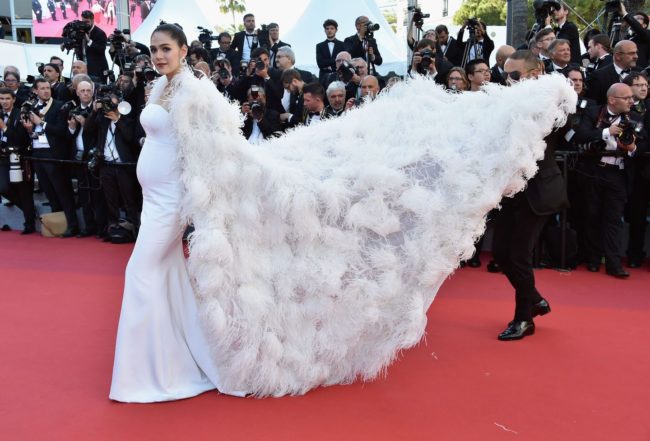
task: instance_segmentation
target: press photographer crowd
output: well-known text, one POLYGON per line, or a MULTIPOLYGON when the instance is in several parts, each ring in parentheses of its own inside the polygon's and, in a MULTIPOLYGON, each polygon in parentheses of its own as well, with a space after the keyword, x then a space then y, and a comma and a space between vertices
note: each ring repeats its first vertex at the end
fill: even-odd
MULTIPOLYGON (((484 22, 476 18, 467 19, 454 38, 443 24, 424 31, 425 13, 414 7, 408 33, 412 54, 407 76, 425 75, 452 93, 479 93, 488 82, 505 86, 549 73, 567 76, 579 98, 578 106, 565 127, 547 136, 548 151, 565 154, 551 157, 550 175, 561 174, 556 158, 569 164, 561 192, 566 194, 568 227, 559 233, 558 213, 545 228, 543 262, 558 266, 558 234, 564 237, 563 253, 568 267, 585 264, 590 271, 599 272, 603 260, 607 274, 621 278, 630 276, 623 264, 633 268, 643 266, 648 207, 650 200, 650 158, 648 138, 648 48, 650 37, 648 14, 640 11, 627 11, 622 1, 604 2, 609 20, 605 30, 589 29, 582 33, 583 54, 578 27, 571 20, 569 8, 560 1, 534 1, 536 22, 523 47, 495 46, 484 22), (495 50, 496 62, 492 67, 488 61, 495 50)), ((61 219, 62 229, 52 234, 66 238, 92 236, 115 243, 133 242, 137 236, 141 197, 135 166, 146 135, 138 120, 157 75, 148 47, 132 40, 128 30, 116 30, 109 36, 94 24, 94 13, 88 10, 64 28, 61 49, 75 54, 71 67, 55 54, 39 66, 39 76, 23 78, 17 68, 6 66, 0 86, 0 192, 7 205, 16 205, 24 215, 23 235, 36 232, 35 191, 48 199, 37 212, 50 211, 61 219)), ((318 74, 302 70, 290 43, 282 41, 277 23, 257 26, 253 13, 243 17, 244 30, 231 35, 200 28, 199 39, 191 44, 187 60, 197 76, 208 77, 222 94, 240 104, 245 120, 242 130, 249 142, 255 144, 293 128, 338 117, 373 99, 403 79, 396 75, 380 76, 375 68, 384 62, 374 33, 384 31, 365 16, 355 18, 356 34, 337 39, 338 23, 330 18, 323 22, 324 40, 314 45, 318 74)), ((477 243, 477 254, 464 264, 478 268, 482 240, 477 243)), ((491 261, 487 270, 499 271, 498 265, 491 261)), ((45 230, 47 215, 40 214, 45 230)))

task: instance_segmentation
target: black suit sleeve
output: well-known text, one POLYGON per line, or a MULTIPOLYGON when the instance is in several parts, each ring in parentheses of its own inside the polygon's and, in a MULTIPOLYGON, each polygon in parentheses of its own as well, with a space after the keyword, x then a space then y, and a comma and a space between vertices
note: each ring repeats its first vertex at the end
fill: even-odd
POLYGON ((575 135, 572 140, 577 144, 581 144, 590 146, 589 150, 602 150, 604 146, 604 142, 601 142, 604 128, 597 128, 598 116, 601 110, 601 107, 594 107, 589 109, 582 117, 579 124, 575 129, 575 135))
POLYGON ((276 132, 281 131, 281 124, 280 117, 278 112, 272 109, 267 109, 262 120, 263 121, 258 122, 258 126, 263 135, 265 139, 270 137, 276 132))
POLYGON ((95 28, 91 36, 91 44, 87 46, 87 50, 92 53, 96 56, 104 55, 108 40, 106 35, 100 28, 95 28))
POLYGON ((628 13, 624 18, 624 19, 637 36, 645 42, 645 44, 650 43, 650 31, 644 28, 634 17, 633 13, 628 13))
POLYGON ((329 67, 333 68, 333 64, 330 61, 328 50, 327 43, 320 43, 316 45, 316 58, 317 64, 320 69, 325 69, 329 67))

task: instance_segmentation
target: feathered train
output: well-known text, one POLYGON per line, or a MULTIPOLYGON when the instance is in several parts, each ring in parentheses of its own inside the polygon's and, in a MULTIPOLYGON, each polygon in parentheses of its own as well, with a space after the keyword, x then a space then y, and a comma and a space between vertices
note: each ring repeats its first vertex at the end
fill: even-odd
MULTIPOLYGON (((501 197, 522 190, 545 152, 543 137, 566 121, 566 115, 575 108, 576 95, 563 77, 549 76, 507 88, 491 85, 482 93, 449 94, 422 77, 397 85, 373 102, 338 119, 293 131, 280 138, 253 147, 240 135, 241 111, 219 94, 212 84, 185 73, 173 79, 172 117, 181 147, 179 162, 186 191, 182 212, 196 227, 190 243, 189 268, 214 360, 228 390, 246 391, 259 396, 301 394, 317 386, 372 379, 394 359, 399 350, 418 344, 426 326, 426 312, 443 280, 473 251, 473 242, 484 230, 486 213, 498 205, 501 197)), ((152 94, 152 100, 161 95, 167 79, 161 78, 152 94)))

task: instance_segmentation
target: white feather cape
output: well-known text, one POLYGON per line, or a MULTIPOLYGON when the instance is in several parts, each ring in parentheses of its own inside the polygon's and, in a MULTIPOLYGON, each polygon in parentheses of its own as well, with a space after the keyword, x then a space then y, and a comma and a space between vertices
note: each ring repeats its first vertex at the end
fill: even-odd
MULTIPOLYGON (((564 77, 548 76, 507 88, 491 85, 482 93, 449 94, 422 77, 399 84, 373 102, 340 118, 303 128, 257 146, 250 146, 242 136, 239 107, 227 101, 208 80, 199 80, 186 72, 174 77, 171 113, 179 146, 179 161, 185 192, 182 213, 196 228, 190 243, 189 268, 212 353, 227 390, 245 391, 260 396, 304 393, 315 387, 375 378, 402 350, 418 343, 424 334, 427 311, 440 285, 473 250, 474 240, 484 232, 486 213, 498 205, 503 195, 514 195, 534 175, 545 148, 543 137, 566 121, 566 115, 575 108, 576 96, 564 77)), ((151 99, 154 103, 168 82, 164 77, 155 86, 151 99)))

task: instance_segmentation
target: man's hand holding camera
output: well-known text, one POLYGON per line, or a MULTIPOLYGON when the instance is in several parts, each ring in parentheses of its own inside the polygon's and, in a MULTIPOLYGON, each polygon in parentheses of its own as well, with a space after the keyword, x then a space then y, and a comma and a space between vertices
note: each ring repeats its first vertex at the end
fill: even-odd
POLYGON ((623 143, 620 136, 624 133, 624 129, 617 124, 612 124, 609 128, 609 134, 617 138, 617 146, 618 148, 627 152, 634 152, 636 149, 636 137, 632 136, 633 142, 628 144, 623 143))
POLYGON ((70 130, 75 131, 79 127, 83 127, 85 124, 86 119, 84 116, 80 115, 75 115, 71 114, 68 118, 68 126, 70 130))
POLYGON ((414 53, 413 60, 413 68, 418 72, 422 74, 433 75, 437 73, 434 56, 429 49, 424 49, 423 51, 419 51, 414 53), (425 63, 422 61, 425 60, 425 63))

